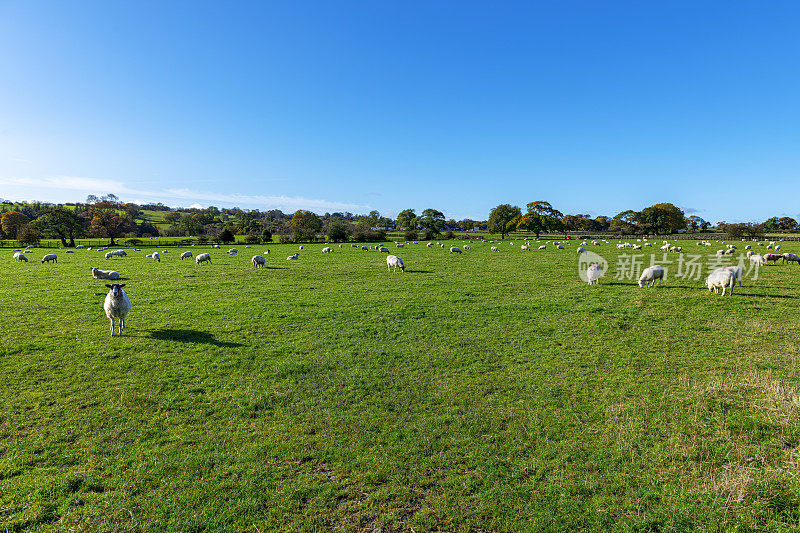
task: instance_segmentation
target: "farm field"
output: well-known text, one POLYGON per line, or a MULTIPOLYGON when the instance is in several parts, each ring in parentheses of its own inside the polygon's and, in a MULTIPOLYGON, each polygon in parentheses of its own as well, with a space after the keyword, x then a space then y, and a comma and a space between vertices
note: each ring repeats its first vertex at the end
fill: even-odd
MULTIPOLYGON (((799 332, 800 265, 769 264, 728 298, 711 294, 700 281, 669 277, 661 288, 640 289, 632 279, 614 279, 618 255, 633 253, 610 244, 588 248, 608 259, 611 270, 598 286, 588 286, 577 277, 576 240, 564 249, 522 252, 517 239, 494 252, 478 240, 459 256, 421 244, 389 249, 405 261, 406 273, 387 272, 385 254, 344 246, 322 255, 323 244, 304 245, 299 261, 286 261, 298 245, 239 245, 235 257, 210 247, 170 248, 158 264, 144 257, 152 248, 107 261, 97 250, 58 251, 57 265, 38 262, 49 250, 35 249, 28 263, 15 263, 6 249, 0 267, 0 530, 17 531, 346 531, 731 530, 797 530, 800 526, 799 332), (91 279, 91 267, 118 270, 133 305, 123 338, 111 338, 103 307, 107 281, 91 279), (183 250, 212 253, 213 265, 200 265, 177 258, 183 250), (270 248, 266 268, 254 270, 249 257, 270 248)), ((685 240, 683 252, 709 254, 723 245, 702 249, 685 240)), ((781 251, 800 253, 800 243, 786 243, 781 251)))

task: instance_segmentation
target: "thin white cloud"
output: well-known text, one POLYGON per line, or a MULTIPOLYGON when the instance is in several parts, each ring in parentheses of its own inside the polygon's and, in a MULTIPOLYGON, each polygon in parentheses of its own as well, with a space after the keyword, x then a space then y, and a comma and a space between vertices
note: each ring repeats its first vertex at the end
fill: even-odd
MULTIPOLYGON (((169 205, 179 205, 185 202, 192 202, 192 206, 214 205, 225 206, 255 207, 291 211, 302 209, 314 211, 352 211, 359 212, 372 209, 369 205, 285 195, 251 195, 236 193, 221 193, 209 191, 201 191, 185 188, 172 188, 158 191, 137 189, 117 180, 72 176, 56 176, 46 178, 0 177, 0 186, 12 187, 31 200, 36 199, 44 201, 63 201, 63 191, 77 191, 83 196, 90 194, 100 195, 110 193, 115 194, 124 200, 134 198, 137 203, 152 201, 162 202, 169 205), (62 194, 54 193, 62 190, 62 194)), ((82 201, 84 197, 73 197, 71 201, 82 201)))

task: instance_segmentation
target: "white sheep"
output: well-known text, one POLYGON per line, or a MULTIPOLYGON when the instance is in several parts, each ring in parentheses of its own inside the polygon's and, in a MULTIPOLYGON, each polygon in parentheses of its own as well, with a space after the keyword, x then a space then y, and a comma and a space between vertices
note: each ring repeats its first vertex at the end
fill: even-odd
POLYGON ((126 284, 106 284, 106 287, 110 288, 109 292, 106 296, 104 303, 104 309, 107 316, 110 320, 111 326, 111 336, 114 337, 114 318, 119 319, 119 335, 122 336, 123 329, 125 326, 125 319, 131 308, 131 303, 129 298, 122 288, 126 284))
POLYGON ((721 268, 729 271, 733 274, 734 278, 734 286, 737 282, 741 288, 742 284, 743 270, 741 266, 726 266, 721 268))
POLYGON ((114 254, 112 252, 108 252, 106 253, 105 254, 105 259, 110 259, 114 257, 114 254))
POLYGON ((405 272, 403 261, 398 257, 394 255, 388 255, 386 259, 388 269, 391 273, 393 267, 396 271, 405 272))
POLYGON ((396 246, 398 248, 403 248, 405 244, 403 243, 397 243, 396 246))
POLYGON ((578 255, 588 252, 587 251, 585 248, 581 247, 580 247, 576 250, 578 255))
POLYGON ((789 262, 796 262, 800 265, 800 258, 798 255, 791 253, 784 253, 785 254, 782 254, 784 263, 789 262))
POLYGON ((210 253, 201 253, 203 254, 198 254, 195 259, 196 263, 197 264, 201 264, 207 262, 210 264, 212 264, 210 253))
POLYGON ((52 261, 53 262, 57 263, 57 255, 55 254, 47 254, 42 258, 41 262, 43 263, 48 262, 48 263, 52 261))
POLYGON ((587 281, 589 285, 599 284, 599 279, 603 274, 601 265, 596 264, 591 264, 587 270, 587 281))
POLYGON ((303 245, 299 246, 299 250, 302 251, 303 250, 303 246, 301 246, 303 245))
POLYGON ((152 255, 152 259, 155 261, 160 262, 160 256, 159 252, 154 252, 152 255))
POLYGON ((236 248, 232 248, 225 252, 229 255, 234 255, 238 253, 238 251, 236 248))
POLYGON ((321 251, 321 253, 331 253, 333 252, 333 248, 329 247, 324 247, 321 251))
POLYGON ((181 252, 180 258, 181 260, 185 259, 189 259, 193 257, 193 255, 191 251, 186 251, 182 253, 181 252))
POLYGON ((115 271, 111 270, 101 270, 91 266, 91 272, 94 279, 119 280, 120 278, 119 274, 115 271))
POLYGON ((492 246, 491 249, 492 252, 499 252, 499 248, 495 246, 492 246))
POLYGON ((266 266, 265 265, 265 258, 260 255, 256 255, 252 257, 251 261, 255 268, 262 267, 266 266))
POLYGON ((462 252, 459 248, 455 246, 451 246, 449 250, 451 254, 452 253, 456 253, 461 254, 462 252))
POLYGON ((718 293, 718 289, 722 287, 722 296, 724 296, 727 288, 730 288, 729 296, 732 294, 735 283, 735 276, 731 271, 723 268, 720 268, 711 273, 706 280, 706 285, 710 292, 713 290, 715 294, 718 293))
POLYGON ((299 260, 299 253, 294 253, 296 254, 287 257, 287 260, 299 260))
POLYGON ((464 249, 467 250, 471 250, 471 247, 468 245, 464 245, 464 249))
POLYGON ((383 246, 380 246, 378 249, 379 252, 382 253, 389 253, 389 249, 383 246))
POLYGON ((648 288, 654 285, 657 279, 659 287, 661 286, 665 271, 663 267, 659 265, 654 265, 645 269, 639 279, 638 283, 639 287, 644 287, 646 284, 648 288))
POLYGON ((538 250, 544 250, 546 249, 546 245, 542 245, 538 247, 538 250))
POLYGON ((19 252, 15 252, 13 255, 13 259, 18 262, 28 262, 27 258, 23 253, 19 252))
POLYGON ((556 248, 562 250, 566 249, 565 248, 562 244, 557 244, 556 248))
POLYGON ((432 244, 434 243, 430 242, 425 245, 429 248, 430 248, 434 245, 432 244))

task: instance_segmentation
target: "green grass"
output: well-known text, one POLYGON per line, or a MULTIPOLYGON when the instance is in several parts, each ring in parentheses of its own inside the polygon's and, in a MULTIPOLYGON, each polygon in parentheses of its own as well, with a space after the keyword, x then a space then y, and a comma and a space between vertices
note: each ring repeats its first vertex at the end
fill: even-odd
MULTIPOLYGON (((697 281, 670 280, 661 288, 643 289, 611 275, 592 288, 577 280, 575 249, 522 253, 517 242, 494 254, 481 242, 459 257, 421 244, 398 250, 408 272, 387 273, 384 255, 347 246, 321 255, 323 244, 305 245, 299 262, 286 261, 295 245, 256 246, 233 257, 212 249, 213 266, 178 260, 179 249, 172 249, 156 264, 137 251, 125 259, 105 260, 99 251, 59 252, 59 264, 39 264, 42 250, 28 255, 32 263, 0 262, 0 531, 194 531, 343 530, 424 531, 615 530, 648 531, 797 530, 800 518, 798 393, 798 265, 769 265, 730 298, 714 297, 697 281), (90 278, 89 266, 119 270, 133 304, 125 337, 111 339, 102 306, 106 282, 90 278), (253 270, 249 257, 268 248, 267 269, 253 270)), ((591 247, 615 264, 615 246, 591 247)), ((793 242, 782 251, 800 252, 793 242)))

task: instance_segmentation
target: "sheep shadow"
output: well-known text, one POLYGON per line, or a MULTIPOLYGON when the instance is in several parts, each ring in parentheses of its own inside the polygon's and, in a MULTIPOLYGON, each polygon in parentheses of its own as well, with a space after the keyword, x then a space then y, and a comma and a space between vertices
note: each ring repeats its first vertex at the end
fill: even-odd
POLYGON ((149 333, 148 338, 159 340, 184 342, 198 344, 206 344, 218 347, 227 348, 231 348, 244 346, 242 343, 217 341, 212 334, 204 331, 185 329, 160 329, 149 333))
POLYGON ((748 293, 738 292, 734 295, 750 297, 767 298, 792 299, 798 299, 798 296, 788 295, 774 295, 759 293, 748 293))

